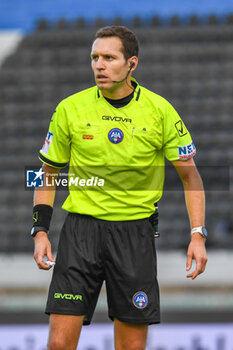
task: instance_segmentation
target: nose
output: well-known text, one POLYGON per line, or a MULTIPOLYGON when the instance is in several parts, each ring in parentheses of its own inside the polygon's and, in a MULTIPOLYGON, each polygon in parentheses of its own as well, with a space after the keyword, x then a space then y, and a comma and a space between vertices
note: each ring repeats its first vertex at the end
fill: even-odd
POLYGON ((97 70, 103 70, 105 67, 104 62, 102 58, 97 58, 99 59, 95 62, 95 66, 97 70))

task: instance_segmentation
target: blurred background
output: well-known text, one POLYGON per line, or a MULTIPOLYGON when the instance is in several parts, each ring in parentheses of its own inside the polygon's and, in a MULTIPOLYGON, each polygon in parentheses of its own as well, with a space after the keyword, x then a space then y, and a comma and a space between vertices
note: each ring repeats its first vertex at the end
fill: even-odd
MULTIPOLYGON (((159 224, 160 238, 156 239, 158 258, 158 275, 161 292, 162 325, 151 328, 147 349, 214 350, 233 350, 233 316, 233 218, 232 171, 233 149, 233 6, 232 0, 194 2, 166 0, 160 3, 151 0, 139 1, 112 1, 42 0, 36 3, 29 0, 2 0, 0 4, 0 158, 1 165, 0 194, 0 330, 1 350, 9 349, 22 350, 45 349, 49 318, 43 314, 51 272, 39 271, 33 259, 33 241, 30 237, 33 192, 25 189, 25 167, 41 167, 37 156, 46 135, 51 115, 59 101, 70 95, 95 84, 90 67, 90 50, 95 31, 102 26, 114 24, 126 25, 136 33, 140 44, 139 65, 134 75, 140 84, 169 100, 179 113, 191 133, 197 149, 195 160, 204 182, 207 202, 206 223, 209 233, 207 245, 209 259, 206 272, 194 281, 187 280, 185 268, 190 229, 182 189, 174 171, 169 165, 164 194, 159 204, 159 224)), ((95 325, 85 328, 83 333, 94 332, 86 341, 84 333, 80 350, 113 350, 111 327, 107 317, 106 294, 103 286, 94 319, 95 325)), ((67 193, 61 190, 57 194, 50 237, 55 254, 57 246, 60 229, 66 214, 61 208, 67 193)))

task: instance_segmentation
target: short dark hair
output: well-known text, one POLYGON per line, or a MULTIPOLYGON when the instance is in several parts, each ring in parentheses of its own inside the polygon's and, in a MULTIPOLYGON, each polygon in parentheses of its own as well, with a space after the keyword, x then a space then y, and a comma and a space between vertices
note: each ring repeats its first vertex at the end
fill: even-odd
POLYGON ((123 48, 123 53, 126 60, 133 56, 134 56, 138 57, 139 49, 138 41, 134 33, 126 27, 124 26, 118 26, 114 25, 112 26, 108 26, 100 28, 96 33, 95 38, 95 39, 107 37, 117 37, 121 40, 123 48))

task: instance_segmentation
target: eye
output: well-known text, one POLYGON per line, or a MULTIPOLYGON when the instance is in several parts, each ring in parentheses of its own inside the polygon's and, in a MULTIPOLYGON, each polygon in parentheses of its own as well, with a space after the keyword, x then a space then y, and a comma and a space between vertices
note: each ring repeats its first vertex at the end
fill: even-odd
POLYGON ((108 60, 112 60, 114 58, 112 56, 108 55, 107 55, 104 57, 108 60))
POLYGON ((98 57, 97 55, 93 55, 92 57, 91 55, 91 59, 95 61, 99 58, 98 57))

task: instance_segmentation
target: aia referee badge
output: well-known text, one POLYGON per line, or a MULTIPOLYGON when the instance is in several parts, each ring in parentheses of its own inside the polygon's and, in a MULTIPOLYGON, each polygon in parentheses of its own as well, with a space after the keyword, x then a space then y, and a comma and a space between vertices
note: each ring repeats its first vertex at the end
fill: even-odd
POLYGON ((136 293, 135 293, 132 299, 134 306, 139 309, 144 309, 148 304, 148 298, 146 294, 147 293, 145 293, 141 291, 140 291, 136 293))
POLYGON ((109 141, 115 144, 117 144, 121 142, 122 142, 123 138, 124 138, 124 134, 123 133, 120 129, 116 128, 114 128, 109 131, 108 136, 109 141))

